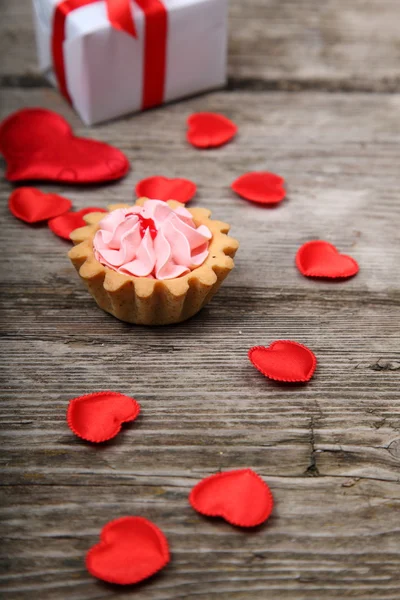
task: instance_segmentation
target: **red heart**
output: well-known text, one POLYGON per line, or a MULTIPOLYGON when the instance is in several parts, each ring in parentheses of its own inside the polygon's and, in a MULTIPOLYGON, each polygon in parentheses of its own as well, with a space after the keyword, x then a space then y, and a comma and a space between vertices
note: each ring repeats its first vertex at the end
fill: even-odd
POLYGON ((192 490, 189 496, 189 502, 195 510, 205 515, 214 517, 218 516, 223 518, 231 524, 241 527, 254 527, 266 521, 272 512, 273 504, 272 494, 266 483, 252 469, 237 470, 219 473, 208 477, 199 482, 192 490))
POLYGON ((310 380, 316 368, 317 361, 315 356, 310 349, 296 342, 290 341, 274 341, 268 348, 259 346, 250 349, 248 355, 250 360, 257 369, 267 377, 274 380, 288 382, 305 382, 310 380))
POLYGON ((215 113, 209 113, 205 112, 191 115, 188 119, 187 123, 189 128, 187 134, 187 140, 194 146, 200 148, 208 148, 217 147, 223 145, 232 139, 237 134, 237 127, 233 122, 223 115, 215 113))
POLYGON ((325 241, 318 240, 308 242, 301 246, 296 255, 296 264, 301 273, 305 276, 309 277, 332 278, 346 278, 354 276, 359 270, 358 264, 352 257, 339 253, 335 246, 325 241))
POLYGON ((153 176, 138 182, 135 190, 138 197, 146 197, 152 199, 157 199, 167 201, 172 199, 180 202, 185 203, 192 199, 196 193, 196 185, 189 180, 180 178, 170 179, 166 177, 158 176, 153 176))
POLYGON ((118 434, 121 428, 122 423, 134 421, 140 413, 140 405, 132 398, 117 392, 105 391, 90 394, 75 398, 70 401, 67 412, 67 421, 70 428, 77 436, 89 441, 98 443, 110 440, 118 434))
POLYGON ((13 191, 9 198, 9 208, 11 213, 16 217, 28 223, 34 223, 46 220, 60 215, 66 212, 71 208, 72 204, 70 200, 56 194, 46 194, 35 188, 29 187, 22 187, 13 191))
POLYGON ((7 164, 6 178, 11 181, 28 180, 48 180, 72 183, 92 183, 118 179, 125 175, 129 169, 129 162, 121 151, 105 143, 83 138, 75 137, 69 124, 57 113, 42 109, 23 109, 12 114, 0 124, 0 151, 5 157, 7 164))
POLYGON ((276 174, 265 172, 251 172, 243 175, 238 178, 232 183, 231 187, 237 194, 246 199, 261 204, 276 204, 282 201, 286 197, 286 192, 283 186, 285 180, 276 174))
POLYGON ((49 228, 58 236, 65 239, 70 240, 70 234, 76 229, 87 225, 83 218, 84 215, 94 212, 108 212, 104 208, 90 207, 74 212, 69 212, 50 220, 48 223, 49 228))
POLYGON ((95 577, 108 582, 124 585, 137 583, 153 575, 167 565, 170 559, 169 549, 167 539, 161 530, 150 521, 142 517, 128 516, 111 521, 104 526, 100 535, 100 542, 91 548, 86 555, 86 566, 89 572, 95 577))

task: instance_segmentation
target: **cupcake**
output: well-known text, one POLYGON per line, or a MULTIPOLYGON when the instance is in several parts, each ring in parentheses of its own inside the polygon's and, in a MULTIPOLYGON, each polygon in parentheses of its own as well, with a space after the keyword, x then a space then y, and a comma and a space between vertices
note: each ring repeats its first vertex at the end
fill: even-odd
POLYGON ((167 202, 141 198, 132 206, 125 204, 111 205, 106 216, 102 213, 88 213, 84 218, 88 225, 72 232, 71 239, 75 245, 68 255, 99 307, 123 321, 145 325, 163 325, 181 322, 196 314, 213 296, 234 265, 233 258, 238 247, 238 241, 226 235, 230 225, 210 219, 211 212, 203 208, 186 209, 184 205, 172 200, 167 202))

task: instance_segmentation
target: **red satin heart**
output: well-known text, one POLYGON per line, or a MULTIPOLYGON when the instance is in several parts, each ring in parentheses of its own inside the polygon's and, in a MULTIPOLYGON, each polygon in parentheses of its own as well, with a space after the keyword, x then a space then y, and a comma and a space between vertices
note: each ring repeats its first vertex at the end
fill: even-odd
POLYGON ((242 197, 253 202, 264 204, 276 204, 282 201, 286 197, 286 192, 283 185, 285 180, 276 174, 265 172, 250 172, 241 176, 234 181, 231 186, 236 193, 242 197))
POLYGON ((248 353, 249 359, 256 368, 267 377, 274 380, 288 382, 305 382, 310 380, 316 368, 317 361, 315 356, 310 349, 296 342, 284 340, 280 340, 272 343, 268 348, 259 346, 251 348, 248 353))
POLYGON ((48 180, 71 183, 91 183, 108 181, 123 177, 129 169, 129 161, 121 151, 105 143, 83 138, 75 137, 69 124, 57 113, 42 109, 23 109, 12 114, 0 124, 0 151, 7 163, 6 178, 11 181, 30 180, 48 180))
POLYGON ((352 257, 339 253, 335 246, 325 241, 318 240, 308 242, 301 246, 296 255, 296 264, 298 268, 303 275, 308 277, 329 278, 346 278, 354 276, 359 270, 358 264, 352 257))
POLYGON ((266 521, 272 512, 273 504, 272 494, 266 483, 251 469, 237 470, 219 473, 208 477, 199 482, 192 490, 189 496, 189 502, 195 510, 207 516, 223 518, 231 524, 241 527, 254 527, 266 521))
POLYGON ((187 140, 194 146, 200 148, 207 148, 218 147, 227 143, 237 134, 237 127, 233 122, 223 115, 215 113, 209 113, 205 112, 191 115, 188 119, 188 123, 187 140))
POLYGON ((125 585, 137 583, 153 575, 167 565, 170 559, 168 543, 164 533, 154 524, 145 518, 133 516, 128 516, 111 521, 104 526, 100 535, 100 542, 91 548, 86 555, 86 566, 91 575, 107 582, 125 585))
POLYGON ((68 212, 60 216, 50 220, 48 223, 49 228, 58 236, 65 239, 70 240, 70 234, 76 229, 84 226, 87 224, 82 217, 85 215, 94 212, 108 212, 104 208, 90 207, 74 212, 68 212))
POLYGON ((13 191, 9 198, 9 209, 12 214, 19 219, 31 224, 50 219, 61 215, 66 212, 71 208, 72 204, 70 200, 64 197, 52 193, 46 194, 35 188, 29 187, 22 187, 13 191))
POLYGON ((119 433, 122 423, 134 421, 140 413, 140 405, 132 398, 117 392, 105 391, 90 394, 75 398, 70 401, 67 412, 67 422, 70 428, 77 436, 89 441, 97 443, 103 442, 111 439, 119 433))
POLYGON ((166 177, 158 176, 153 176, 138 182, 135 190, 138 197, 144 197, 166 201, 173 199, 183 203, 190 201, 196 193, 197 188, 195 184, 189 180, 181 178, 170 179, 166 177))

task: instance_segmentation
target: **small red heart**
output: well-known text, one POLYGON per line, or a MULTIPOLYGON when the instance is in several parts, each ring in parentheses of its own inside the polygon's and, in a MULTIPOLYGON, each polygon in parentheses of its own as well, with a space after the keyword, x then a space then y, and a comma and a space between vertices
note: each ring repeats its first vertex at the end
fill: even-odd
POLYGON ((7 165, 6 177, 9 181, 30 180, 48 180, 71 183, 92 183, 118 179, 124 176, 129 169, 129 162, 123 153, 111 145, 89 139, 75 137, 69 124, 57 113, 42 109, 23 109, 12 114, 0 124, 0 153, 4 155, 7 165))
POLYGON ((332 278, 346 278, 354 276, 359 270, 358 264, 351 256, 340 254, 335 246, 325 241, 319 240, 308 242, 301 246, 296 255, 296 264, 300 272, 307 277, 332 278))
POLYGON ((70 401, 67 412, 67 422, 71 430, 79 437, 88 441, 98 443, 110 440, 118 434, 121 428, 122 423, 134 421, 140 413, 140 406, 136 400, 127 396, 117 392, 105 391, 90 394, 75 398, 70 401))
POLYGON ((290 382, 305 382, 310 380, 316 368, 317 362, 316 358, 312 351, 305 346, 293 341, 281 340, 272 343, 268 348, 259 346, 250 349, 248 355, 250 360, 255 367, 268 378, 279 381, 290 382))
POLYGON ((285 183, 283 178, 275 174, 267 172, 250 172, 241 176, 234 181, 231 186, 234 191, 240 196, 250 201, 262 204, 276 204, 282 201, 286 197, 286 192, 283 185, 285 183))
POLYGON ((170 179, 166 177, 158 176, 153 176, 138 182, 135 190, 138 197, 144 197, 166 201, 170 200, 174 200, 185 203, 192 199, 196 193, 196 185, 189 180, 181 178, 170 179))
POLYGON ((104 526, 100 535, 100 542, 91 548, 86 555, 86 566, 91 575, 104 581, 122 585, 128 585, 137 583, 153 575, 167 565, 170 560, 170 554, 167 539, 161 530, 150 521, 142 517, 128 516, 111 521, 104 526))
POLYGON ((252 469, 241 469, 216 474, 208 477, 199 482, 192 490, 189 496, 189 502, 195 510, 204 515, 212 517, 221 517, 232 524, 241 527, 255 527, 266 521, 272 512, 273 504, 272 494, 266 483, 252 469))
POLYGON ((200 148, 208 148, 217 147, 225 144, 231 140, 236 134, 238 128, 233 122, 223 115, 215 113, 203 112, 205 113, 197 113, 190 116, 187 121, 188 125, 187 140, 194 146, 200 148))
POLYGON ((70 200, 64 197, 52 193, 46 194, 35 188, 29 187, 22 187, 13 191, 9 198, 9 208, 11 213, 16 217, 28 223, 35 223, 56 217, 66 212, 71 208, 72 204, 70 200))
POLYGON ((72 211, 50 220, 48 223, 49 228, 58 236, 65 239, 70 240, 70 234, 76 229, 84 226, 87 224, 82 217, 85 215, 94 212, 108 212, 104 208, 90 207, 74 212, 72 211))

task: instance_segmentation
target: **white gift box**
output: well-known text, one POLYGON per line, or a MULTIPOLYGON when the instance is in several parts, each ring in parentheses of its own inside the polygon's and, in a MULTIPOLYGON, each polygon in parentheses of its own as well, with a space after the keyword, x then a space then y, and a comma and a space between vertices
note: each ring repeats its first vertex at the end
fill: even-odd
MULTIPOLYGON (((131 11, 137 34, 137 38, 113 27, 108 18, 106 2, 101 0, 72 10, 67 16, 65 23, 65 37, 62 47, 66 83, 71 102, 85 123, 90 125, 143 109, 143 89, 145 77, 151 78, 151 64, 145 67, 145 21, 147 17, 140 7, 132 0, 131 11)), ((226 76, 227 18, 227 0, 162 0, 167 12, 167 31, 165 47, 165 76, 162 101, 166 102, 224 85, 226 76)), ((33 0, 37 43, 40 67, 52 83, 56 85, 53 60, 52 43, 54 13, 61 0, 33 0)))

